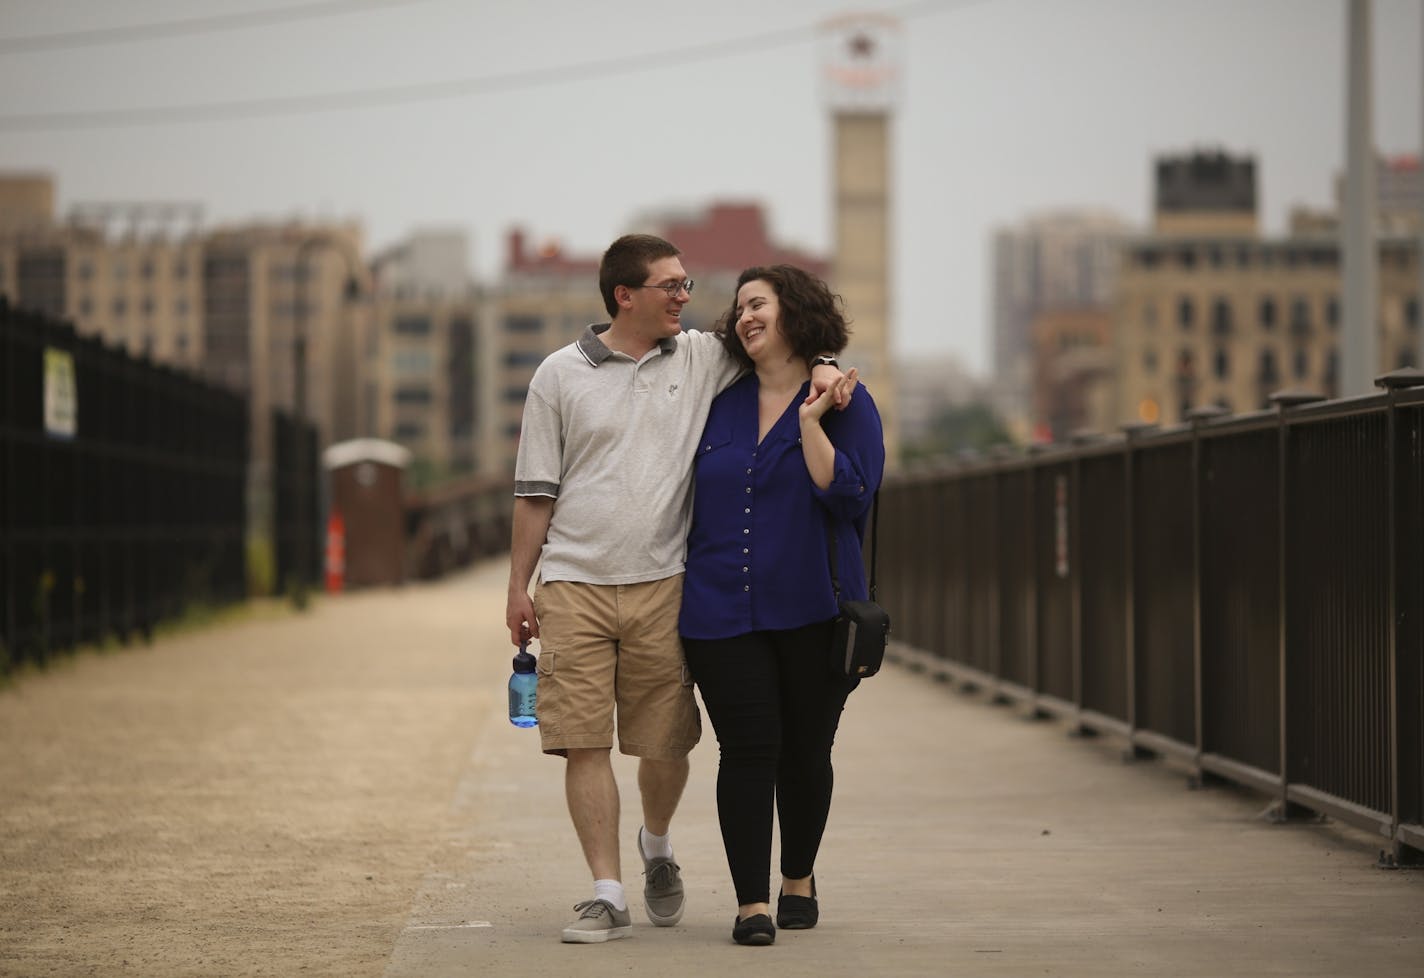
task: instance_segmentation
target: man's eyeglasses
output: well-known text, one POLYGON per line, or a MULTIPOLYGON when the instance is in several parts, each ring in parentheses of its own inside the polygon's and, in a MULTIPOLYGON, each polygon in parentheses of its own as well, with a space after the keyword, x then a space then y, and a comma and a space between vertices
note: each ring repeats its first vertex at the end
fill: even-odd
POLYGON ((662 284, 643 284, 628 286, 632 288, 652 288, 662 290, 671 298, 676 298, 680 292, 685 290, 690 296, 694 287, 694 282, 691 278, 678 282, 673 282, 662 284))

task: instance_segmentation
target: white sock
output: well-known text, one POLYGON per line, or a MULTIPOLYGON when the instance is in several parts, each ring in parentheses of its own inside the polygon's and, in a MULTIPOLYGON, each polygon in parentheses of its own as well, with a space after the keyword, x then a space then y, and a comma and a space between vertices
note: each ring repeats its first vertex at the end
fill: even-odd
POLYGON ((594 881, 595 899, 605 900, 619 911, 627 911, 627 904, 623 886, 621 882, 616 880, 598 879, 594 881))
POLYGON ((640 842, 643 854, 649 858, 673 858, 673 852, 670 840, 670 835, 654 835, 648 832, 645 827, 640 827, 640 842))

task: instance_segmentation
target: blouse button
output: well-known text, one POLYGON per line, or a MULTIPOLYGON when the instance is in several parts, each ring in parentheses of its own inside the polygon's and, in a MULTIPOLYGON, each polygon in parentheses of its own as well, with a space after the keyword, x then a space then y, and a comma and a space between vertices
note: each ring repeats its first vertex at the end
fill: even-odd
POLYGON ((749 554, 749 552, 748 548, 743 548, 742 552, 744 555, 749 554))
POLYGON ((749 486, 745 488, 745 493, 750 494, 752 490, 751 489, 749 486))
POLYGON ((749 528, 744 528, 743 532, 745 536, 746 535, 749 535, 749 528))
POLYGON ((748 573, 749 572, 749 568, 745 565, 742 569, 744 573, 748 573))
POLYGON ((751 475, 753 470, 750 468, 746 469, 746 475, 751 475))
POLYGON ((750 590, 749 585, 744 585, 744 592, 746 592, 750 590))
POLYGON ((744 512, 745 514, 749 514, 751 510, 750 510, 749 506, 748 508, 744 508, 744 512))

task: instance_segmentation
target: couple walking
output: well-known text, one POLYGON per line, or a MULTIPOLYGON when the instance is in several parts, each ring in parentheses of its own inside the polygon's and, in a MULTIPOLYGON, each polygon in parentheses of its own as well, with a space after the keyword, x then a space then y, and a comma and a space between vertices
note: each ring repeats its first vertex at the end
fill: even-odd
POLYGON ((684 891, 668 833, 689 774, 687 755, 701 735, 695 681, 719 742, 718 814, 738 904, 732 937, 738 944, 771 945, 777 930, 815 927, 819 915, 814 868, 832 796, 831 748, 842 708, 856 681, 833 674, 828 663, 835 606, 828 549, 833 538, 843 596, 866 597, 860 543, 885 460, 880 420, 872 400, 835 362, 848 337, 838 298, 815 276, 787 265, 746 269, 716 334, 681 330, 680 315, 693 290, 676 246, 655 236, 628 234, 603 254, 598 282, 611 323, 597 325, 541 363, 529 387, 517 460, 507 621, 513 642, 537 636, 539 720, 543 752, 564 756, 567 805, 594 884, 561 937, 567 943, 596 943, 629 935, 632 921, 621 875, 618 792, 610 756, 616 733, 619 751, 637 757, 642 813, 636 844, 644 866, 644 909, 654 925, 673 926, 684 914, 684 891), (780 821, 782 880, 773 923, 769 884, 773 809, 780 821), (531 599, 529 588, 537 564, 541 572, 531 599))

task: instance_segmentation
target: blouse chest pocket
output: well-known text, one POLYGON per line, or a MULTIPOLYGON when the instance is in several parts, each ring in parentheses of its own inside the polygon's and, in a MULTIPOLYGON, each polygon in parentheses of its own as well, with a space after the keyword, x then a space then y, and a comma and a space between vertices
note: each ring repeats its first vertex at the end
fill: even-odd
POLYGON ((719 432, 705 431, 696 451, 696 458, 699 460, 713 453, 729 447, 732 441, 730 432, 719 432))

